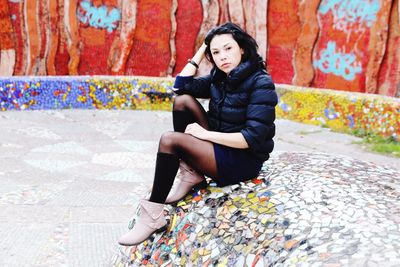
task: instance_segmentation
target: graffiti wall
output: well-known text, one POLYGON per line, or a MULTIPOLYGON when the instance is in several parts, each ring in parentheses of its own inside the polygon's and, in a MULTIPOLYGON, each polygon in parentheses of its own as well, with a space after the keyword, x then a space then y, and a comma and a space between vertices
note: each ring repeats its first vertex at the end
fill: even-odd
MULTIPOLYGON (((247 30, 259 42, 259 53, 267 60, 269 72, 277 83, 377 94, 400 97, 400 27, 399 0, 200 0, 11 0, 0 0, 0 75, 6 76, 29 75, 131 75, 164 77, 176 75, 199 46, 209 29, 226 21, 233 21, 247 30)), ((204 62, 201 67, 201 73, 205 73, 210 66, 204 62)))

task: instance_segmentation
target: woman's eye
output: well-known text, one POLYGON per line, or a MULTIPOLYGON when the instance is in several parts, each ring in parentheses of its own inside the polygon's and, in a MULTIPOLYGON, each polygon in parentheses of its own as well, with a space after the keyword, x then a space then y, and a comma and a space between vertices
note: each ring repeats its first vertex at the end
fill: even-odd
POLYGON ((215 55, 219 53, 218 52, 216 51, 211 54, 215 55))
POLYGON ((227 50, 230 50, 231 48, 232 47, 227 47, 227 50))

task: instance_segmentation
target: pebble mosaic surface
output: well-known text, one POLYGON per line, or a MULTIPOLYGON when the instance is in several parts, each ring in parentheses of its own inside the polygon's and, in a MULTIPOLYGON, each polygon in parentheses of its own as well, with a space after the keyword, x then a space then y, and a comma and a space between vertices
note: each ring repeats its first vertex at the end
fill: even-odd
POLYGON ((265 164, 259 177, 241 184, 219 188, 212 183, 207 189, 189 195, 175 206, 166 206, 170 226, 166 232, 154 235, 148 240, 138 246, 128 247, 119 247, 111 261, 111 266, 306 266, 400 266, 400 175, 398 171, 345 157, 315 153, 289 153, 285 152, 273 157, 265 164))
POLYGON ((104 78, 94 77, 86 78, 82 77, 32 78, 31 79, 14 77, 6 79, 0 79, 0 111, 17 110, 63 109, 69 108, 88 109, 150 109, 169 110, 171 106, 172 90, 171 92, 172 81, 153 81, 150 79, 124 78, 104 78))
POLYGON ((400 99, 396 98, 384 97, 372 94, 367 94, 329 90, 316 90, 312 88, 300 87, 284 85, 278 85, 277 90, 279 97, 279 102, 276 110, 278 117, 315 125, 326 126, 336 131, 347 132, 359 131, 359 133, 373 133, 385 137, 390 137, 396 140, 400 140, 400 127, 398 122, 400 121, 400 99))

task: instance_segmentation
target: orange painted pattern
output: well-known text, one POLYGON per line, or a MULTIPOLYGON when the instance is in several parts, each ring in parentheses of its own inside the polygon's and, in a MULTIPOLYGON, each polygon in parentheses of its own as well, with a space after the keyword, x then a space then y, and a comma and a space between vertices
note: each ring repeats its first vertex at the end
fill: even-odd
POLYGON ((171 9, 171 0, 162 1, 154 0, 139 0, 137 3, 138 12, 137 17, 137 25, 140 26, 135 29, 133 48, 127 63, 127 70, 126 74, 131 75, 161 76, 165 76, 169 65, 170 57, 169 36, 171 29, 170 11, 171 9), (151 64, 152 68, 146 68, 146 64, 151 64))
POLYGON ((400 24, 399 9, 395 7, 400 5, 399 0, 394 0, 392 10, 390 17, 389 26, 388 41, 385 55, 381 66, 379 80, 379 91, 378 93, 382 95, 395 96, 399 97, 400 95, 400 32, 400 24))
POLYGON ((55 60, 56 62, 56 55, 59 43, 59 39, 58 18, 58 12, 57 14, 58 5, 57 0, 48 0, 48 20, 46 26, 46 32, 48 35, 49 39, 46 46, 46 67, 48 75, 56 75, 55 60))
POLYGON ((381 5, 380 9, 377 14, 377 18, 373 24, 371 28, 371 32, 369 40, 368 53, 370 55, 368 64, 366 70, 366 85, 365 92, 370 93, 376 93, 378 90, 378 86, 379 72, 380 68, 386 49, 389 25, 388 24, 390 13, 392 5, 392 1, 381 1, 381 5))
POLYGON ((7 0, 0 0, 0 50, 3 50, 10 49, 14 48, 14 44, 12 36, 14 32, 11 21, 9 9, 7 0))
POLYGON ((176 14, 177 26, 176 38, 175 39, 177 55, 175 68, 173 74, 175 75, 179 73, 187 63, 187 59, 191 58, 194 54, 194 49, 197 32, 201 25, 201 3, 196 0, 178 0, 178 9, 176 14))
POLYGON ((294 70, 292 64, 293 53, 297 39, 300 33, 300 22, 297 14, 298 10, 298 0, 284 0, 280 1, 269 1, 268 8, 268 56, 267 62, 268 64, 268 69, 276 83, 290 83, 294 74, 294 70))
POLYGON ((320 3, 320 0, 315 0, 311 1, 301 1, 299 11, 299 16, 301 20, 301 26, 302 26, 300 35, 297 40, 293 58, 293 63, 295 70, 295 72, 293 80, 293 84, 303 86, 310 86, 311 83, 314 77, 314 69, 312 65, 312 51, 313 47, 318 35, 319 31, 318 20, 317 22, 316 12, 320 3))

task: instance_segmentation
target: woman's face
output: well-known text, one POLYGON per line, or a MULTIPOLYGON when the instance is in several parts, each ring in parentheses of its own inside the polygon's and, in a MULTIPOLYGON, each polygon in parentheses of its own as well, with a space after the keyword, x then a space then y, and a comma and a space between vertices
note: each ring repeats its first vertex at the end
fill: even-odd
POLYGON ((233 69, 238 66, 241 62, 243 51, 238 44, 233 38, 231 34, 220 34, 222 35, 217 35, 211 40, 210 45, 210 49, 212 57, 217 67, 221 70, 227 74, 233 69))

